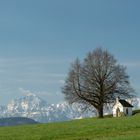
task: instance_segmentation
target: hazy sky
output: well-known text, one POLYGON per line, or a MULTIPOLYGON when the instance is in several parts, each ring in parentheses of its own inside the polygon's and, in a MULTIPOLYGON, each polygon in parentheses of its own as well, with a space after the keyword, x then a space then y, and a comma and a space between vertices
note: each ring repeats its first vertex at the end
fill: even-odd
POLYGON ((137 93, 140 93, 140 0, 63 0, 1 0, 0 3, 0 105, 5 104, 13 98, 22 96, 29 92, 35 93, 50 103, 56 103, 63 100, 63 96, 61 93, 61 89, 71 63, 76 57, 84 58, 87 53, 100 46, 107 49, 117 58, 118 62, 127 66, 127 71, 130 76, 130 80, 137 93))

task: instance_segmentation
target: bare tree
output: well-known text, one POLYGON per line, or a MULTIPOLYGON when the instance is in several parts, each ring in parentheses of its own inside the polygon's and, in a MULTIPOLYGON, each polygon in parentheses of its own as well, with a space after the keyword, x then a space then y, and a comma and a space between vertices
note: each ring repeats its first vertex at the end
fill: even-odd
POLYGON ((64 87, 62 89, 63 94, 65 95, 65 99, 71 104, 77 102, 77 103, 81 103, 88 108, 89 106, 93 106, 97 111, 100 118, 104 117, 103 116, 103 107, 108 103, 112 103, 115 99, 118 96, 122 98, 132 97, 134 92, 133 88, 130 85, 129 81, 129 77, 126 73, 126 67, 119 65, 113 55, 112 55, 106 50, 101 49, 103 48, 97 48, 92 53, 91 51, 81 63, 79 59, 76 59, 74 63, 72 64, 67 77, 65 81, 64 87))

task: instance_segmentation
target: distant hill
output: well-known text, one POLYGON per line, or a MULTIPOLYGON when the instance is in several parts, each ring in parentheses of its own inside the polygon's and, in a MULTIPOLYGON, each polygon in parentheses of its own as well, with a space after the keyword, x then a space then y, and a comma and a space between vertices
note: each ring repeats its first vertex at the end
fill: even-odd
POLYGON ((0 126, 11 126, 20 125, 31 124, 35 124, 39 123, 33 120, 33 119, 22 117, 10 117, 8 118, 0 118, 0 126))

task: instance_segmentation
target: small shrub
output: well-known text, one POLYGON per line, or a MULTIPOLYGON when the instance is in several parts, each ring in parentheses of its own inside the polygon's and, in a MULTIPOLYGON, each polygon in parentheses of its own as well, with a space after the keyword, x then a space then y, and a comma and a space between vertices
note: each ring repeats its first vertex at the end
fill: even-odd
POLYGON ((118 117, 122 117, 126 116, 124 112, 119 112, 118 115, 118 117))

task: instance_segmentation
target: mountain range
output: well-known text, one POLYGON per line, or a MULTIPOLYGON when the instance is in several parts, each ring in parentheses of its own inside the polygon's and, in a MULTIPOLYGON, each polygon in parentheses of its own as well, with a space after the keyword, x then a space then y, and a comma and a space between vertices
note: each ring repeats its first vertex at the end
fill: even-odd
POLYGON ((25 97, 17 98, 13 100, 10 101, 7 106, 0 106, 0 118, 13 117, 25 117, 30 118, 38 122, 44 123, 60 121, 64 121, 74 119, 89 117, 94 115, 95 114, 90 111, 90 112, 85 111, 87 112, 82 113, 82 111, 79 105, 75 105, 71 106, 67 104, 69 103, 64 102, 57 104, 50 104, 45 101, 36 95, 34 94, 27 94, 25 97))
MULTIPOLYGON (((18 98, 15 99, 10 101, 7 106, 0 106, 0 118, 17 117, 25 117, 30 118, 38 122, 44 123, 60 121, 65 121, 69 120, 82 118, 91 117, 96 115, 96 111, 93 109, 86 111, 83 112, 82 109, 81 105, 77 104, 75 104, 71 106, 66 102, 64 102, 57 104, 50 104, 46 101, 45 101, 36 95, 34 94, 29 94, 24 97, 18 98)), ((140 98, 134 98, 128 101, 131 103, 135 108, 140 108, 140 98)), ((104 112, 107 113, 111 113, 112 110, 111 107, 107 107, 104 112)))

